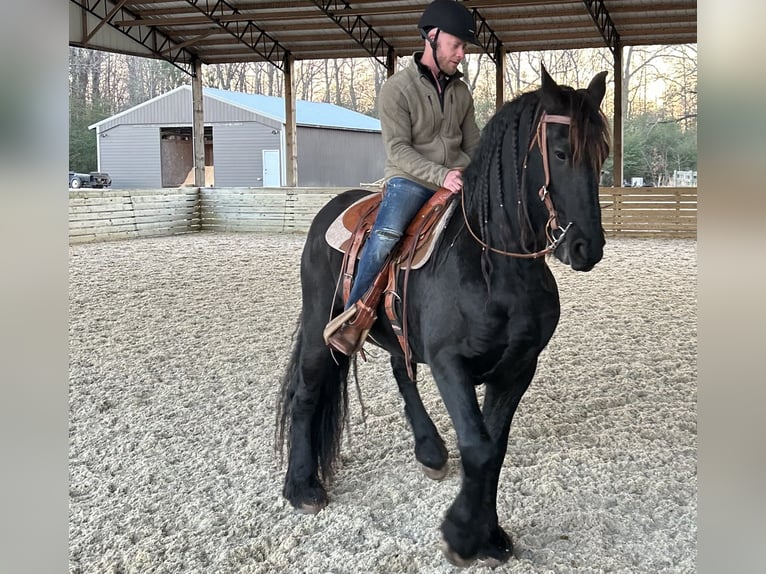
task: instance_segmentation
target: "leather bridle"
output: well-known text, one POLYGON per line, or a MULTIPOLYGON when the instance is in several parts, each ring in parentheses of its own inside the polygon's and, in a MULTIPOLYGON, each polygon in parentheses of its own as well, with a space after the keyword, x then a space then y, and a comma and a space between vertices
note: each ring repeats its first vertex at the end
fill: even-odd
POLYGON ((546 237, 548 242, 545 248, 533 253, 518 253, 501 250, 490 246, 479 238, 474 232, 469 223, 465 207, 465 193, 461 194, 461 201, 464 220, 470 234, 482 247, 490 251, 501 255, 519 258, 537 258, 552 253, 564 238, 572 223, 570 221, 562 230, 557 222, 557 216, 548 187, 550 183, 550 174, 547 144, 547 124, 553 123, 567 125, 571 125, 571 118, 563 115, 550 115, 543 111, 537 125, 535 135, 531 141, 524 160, 522 174, 526 171, 529 155, 536 144, 541 152, 545 178, 545 182, 538 191, 538 195, 548 211, 548 218, 545 228, 546 237), (561 230, 559 235, 555 236, 553 231, 561 230))

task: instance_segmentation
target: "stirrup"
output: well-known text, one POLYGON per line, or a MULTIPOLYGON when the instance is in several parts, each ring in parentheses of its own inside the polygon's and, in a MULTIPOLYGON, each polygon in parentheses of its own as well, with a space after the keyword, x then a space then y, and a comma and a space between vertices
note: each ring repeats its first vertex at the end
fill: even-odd
POLYGON ((360 351, 361 351, 371 328, 361 329, 357 325, 345 323, 328 338, 327 343, 329 347, 338 351, 349 357, 360 351))
POLYGON ((375 317, 370 317, 364 311, 360 311, 357 303, 329 322, 322 333, 326 345, 350 357, 360 350, 367 338, 375 317))
POLYGON ((325 344, 329 344, 330 337, 343 326, 343 324, 352 319, 356 315, 357 311, 356 305, 352 305, 351 307, 330 321, 326 326, 323 332, 323 337, 325 344))

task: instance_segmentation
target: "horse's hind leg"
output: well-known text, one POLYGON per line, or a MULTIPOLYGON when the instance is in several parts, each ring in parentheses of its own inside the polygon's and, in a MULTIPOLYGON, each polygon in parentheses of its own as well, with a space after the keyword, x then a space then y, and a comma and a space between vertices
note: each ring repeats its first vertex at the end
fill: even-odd
POLYGON ((285 476, 283 495, 300 513, 316 513, 328 503, 326 491, 320 479, 331 480, 337 455, 347 406, 346 384, 349 365, 348 357, 340 356, 335 360, 320 339, 319 343, 310 344, 305 340, 299 341, 292 357, 288 373, 290 392, 286 394, 284 407, 288 420, 282 423, 283 428, 289 428, 288 457, 288 468, 285 476))
MULTIPOLYGON (((391 362, 392 369, 405 404, 405 414, 413 430, 415 442, 415 455, 427 476, 435 480, 442 480, 446 475, 448 469, 447 465, 448 453, 443 440, 424 407, 415 381, 409 378, 404 357, 391 355, 391 362)), ((416 363, 411 363, 413 376, 416 372, 416 363)))

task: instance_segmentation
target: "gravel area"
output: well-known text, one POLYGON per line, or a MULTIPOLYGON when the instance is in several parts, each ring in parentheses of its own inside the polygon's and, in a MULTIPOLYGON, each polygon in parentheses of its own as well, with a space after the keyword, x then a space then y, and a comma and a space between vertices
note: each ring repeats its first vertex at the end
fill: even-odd
MULTIPOLYGON (((296 515, 280 494, 284 469, 274 452, 275 398, 300 306, 299 261, 304 235, 200 233, 183 236, 70 246, 70 573, 447 573, 457 571, 441 555, 439 525, 460 484, 459 457, 451 424, 427 368, 419 368, 421 396, 450 449, 450 473, 442 483, 427 479, 414 459, 413 442, 386 355, 373 349, 359 371, 366 423, 352 388, 349 424, 329 506, 315 516, 296 515)), ((498 494, 499 520, 515 541, 515 557, 493 572, 534 573, 691 573, 696 571, 697 459, 696 407, 697 393, 696 240, 610 239, 602 262, 591 273, 577 273, 552 260, 561 293, 562 319, 515 417, 498 494)), ((491 572, 478 562, 462 572, 491 572)))

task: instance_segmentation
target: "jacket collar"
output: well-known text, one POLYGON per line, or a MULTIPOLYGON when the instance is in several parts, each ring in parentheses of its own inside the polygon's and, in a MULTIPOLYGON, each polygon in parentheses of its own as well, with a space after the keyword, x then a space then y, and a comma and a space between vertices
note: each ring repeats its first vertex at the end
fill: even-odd
MULTIPOLYGON (((434 86, 436 81, 430 69, 427 65, 422 64, 421 59, 423 55, 422 51, 413 52, 413 64, 417 70, 421 75, 426 77, 434 86)), ((463 75, 460 71, 456 71, 453 75, 449 76, 442 74, 439 75, 444 79, 443 86, 445 86, 453 81, 462 77, 463 75)))

